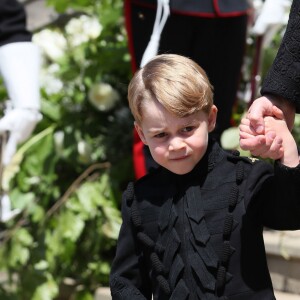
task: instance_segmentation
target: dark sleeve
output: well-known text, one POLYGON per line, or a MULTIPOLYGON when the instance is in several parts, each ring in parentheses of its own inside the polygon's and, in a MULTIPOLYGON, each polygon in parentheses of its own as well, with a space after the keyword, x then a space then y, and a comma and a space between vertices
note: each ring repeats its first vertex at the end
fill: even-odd
POLYGON ((278 230, 296 230, 300 229, 300 165, 294 168, 290 168, 281 164, 278 160, 274 164, 274 173, 268 164, 262 162, 257 164, 257 166, 253 168, 249 180, 248 192, 246 193, 246 197, 249 204, 249 210, 258 221, 264 226, 278 230))
POLYGON ((10 43, 16 42, 31 41, 31 34, 26 28, 26 16, 24 8, 17 0, 1 0, 0 3, 0 46, 10 43))
POLYGON ((300 113, 300 1, 294 0, 290 11, 289 20, 286 31, 276 57, 264 81, 261 92, 262 95, 271 94, 285 98, 296 106, 297 113, 300 113))
POLYGON ((112 265, 110 276, 110 286, 112 298, 114 300, 151 300, 151 282, 146 273, 146 269, 147 269, 143 263, 143 257, 142 252, 137 243, 133 226, 130 217, 130 208, 128 204, 128 199, 126 199, 126 191, 123 196, 122 207, 122 215, 123 221, 119 235, 117 246, 116 255, 112 265))

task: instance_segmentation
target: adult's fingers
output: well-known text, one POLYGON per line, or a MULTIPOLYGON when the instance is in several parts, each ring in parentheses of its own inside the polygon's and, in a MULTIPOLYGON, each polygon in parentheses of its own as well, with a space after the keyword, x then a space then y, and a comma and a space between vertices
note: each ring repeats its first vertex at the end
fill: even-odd
POLYGON ((244 139, 251 138, 255 136, 257 136, 257 134, 250 126, 250 120, 246 118, 242 118, 242 119, 239 126, 239 131, 240 139, 244 139))
POLYGON ((255 148, 260 147, 265 143, 265 137, 262 135, 258 135, 250 125, 250 120, 246 118, 243 118, 240 123, 239 128, 240 147, 244 150, 246 150, 253 151, 255 148))
POLYGON ((277 106, 273 106, 273 114, 277 119, 284 120, 284 114, 281 109, 280 110, 277 106))
POLYGON ((264 97, 260 97, 253 102, 248 111, 247 116, 247 117, 250 121, 250 127, 258 134, 263 134, 264 130, 264 117, 268 115, 272 115, 273 113, 273 105, 271 101, 268 98, 264 97))
POLYGON ((240 138, 240 145, 241 149, 250 151, 250 152, 261 149, 261 147, 264 147, 265 143, 265 137, 262 135, 257 135, 259 136, 255 136, 244 138, 242 135, 240 138))

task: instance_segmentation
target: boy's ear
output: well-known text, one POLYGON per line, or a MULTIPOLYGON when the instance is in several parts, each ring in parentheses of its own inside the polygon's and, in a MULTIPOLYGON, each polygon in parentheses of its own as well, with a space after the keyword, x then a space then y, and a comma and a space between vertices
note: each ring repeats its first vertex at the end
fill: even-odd
POLYGON ((217 108, 215 105, 213 105, 209 114, 208 119, 208 131, 210 132, 214 130, 216 124, 217 114, 218 109, 217 108))
POLYGON ((142 129, 140 125, 135 121, 134 124, 136 130, 140 138, 145 145, 147 145, 147 143, 142 129))

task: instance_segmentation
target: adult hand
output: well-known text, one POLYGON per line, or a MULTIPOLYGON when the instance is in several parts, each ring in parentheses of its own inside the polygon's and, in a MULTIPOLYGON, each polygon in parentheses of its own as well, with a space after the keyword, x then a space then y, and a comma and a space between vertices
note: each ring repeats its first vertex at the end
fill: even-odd
POLYGON ((42 115, 38 111, 29 109, 17 108, 7 112, 4 116, 0 121, 0 135, 8 131, 8 138, 7 143, 5 147, 4 152, 2 155, 2 161, 3 165, 7 165, 11 160, 12 156, 16 153, 17 145, 24 141, 30 136, 36 125, 42 118, 42 115))
POLYGON ((294 124, 295 114, 295 107, 288 101, 282 98, 270 95, 266 95, 255 100, 252 104, 248 110, 247 115, 247 120, 249 118, 252 129, 258 134, 263 134, 264 130, 264 116, 274 116, 280 119, 284 118, 290 131, 292 129, 294 124))
POLYGON ((254 101, 248 110, 246 118, 250 120, 250 126, 254 133, 259 134, 263 134, 264 132, 264 116, 272 116, 273 114, 273 104, 271 100, 269 98, 265 97, 260 97, 254 101))

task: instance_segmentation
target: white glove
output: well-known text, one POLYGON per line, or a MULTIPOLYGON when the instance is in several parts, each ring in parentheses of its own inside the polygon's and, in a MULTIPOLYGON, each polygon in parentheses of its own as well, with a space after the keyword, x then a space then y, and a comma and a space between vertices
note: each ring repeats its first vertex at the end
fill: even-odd
POLYGON ((13 104, 13 108, 29 108, 39 110, 40 106, 40 91, 39 76, 41 61, 40 49, 31 42, 15 42, 0 47, 0 72, 2 75, 8 94, 13 104))
POLYGON ((12 210, 11 205, 11 201, 8 195, 6 194, 5 194, 1 196, 0 201, 0 209, 1 207, 0 216, 0 221, 2 222, 6 222, 8 221, 22 211, 20 209, 16 209, 12 210))
POLYGON ((286 24, 286 21, 285 14, 291 3, 289 0, 266 0, 263 4, 263 5, 259 14, 258 12, 258 15, 254 25, 252 29, 252 33, 257 35, 261 35, 265 33, 269 28, 269 27, 286 24))
POLYGON ((5 113, 4 117, 0 121, 0 134, 8 130, 9 137, 2 157, 2 164, 7 165, 16 151, 17 145, 28 138, 36 126, 37 122, 41 120, 41 114, 38 112, 40 107, 40 90, 39 77, 41 61, 41 57, 39 48, 31 42, 15 42, 0 47, 0 71, 2 76, 10 99, 12 103, 12 109, 5 113))
POLYGON ((6 166, 10 161, 13 155, 15 154, 18 144, 23 142, 30 136, 36 125, 42 118, 42 115, 38 111, 29 109, 17 108, 8 111, 0 121, 0 134, 8 131, 8 140, 2 155, 2 163, 6 166))

